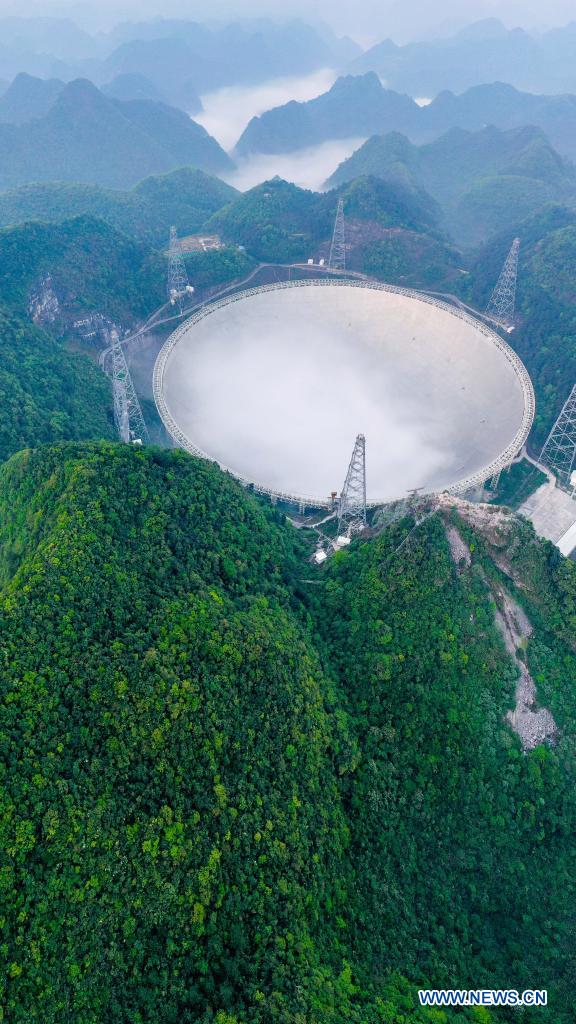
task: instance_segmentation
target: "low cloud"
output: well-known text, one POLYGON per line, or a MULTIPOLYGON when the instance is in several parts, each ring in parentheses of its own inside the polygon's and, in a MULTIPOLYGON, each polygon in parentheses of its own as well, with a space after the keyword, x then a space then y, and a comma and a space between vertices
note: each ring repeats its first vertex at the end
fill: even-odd
POLYGON ((339 140, 331 140, 312 147, 287 154, 268 155, 260 154, 238 162, 237 170, 226 176, 225 180, 242 192, 277 175, 303 188, 322 191, 326 180, 336 169, 340 163, 346 159, 365 141, 364 137, 339 140))
MULTIPOLYGON (((329 89, 337 77, 337 72, 332 69, 324 69, 305 76, 280 78, 255 86, 229 87, 204 95, 202 99, 204 112, 194 118, 230 152, 251 118, 291 100, 303 101, 316 97, 329 89)), ((257 154, 244 159, 237 159, 237 169, 229 175, 223 175, 226 181, 243 192, 277 175, 304 188, 321 190, 325 181, 341 163, 365 141, 364 136, 341 140, 332 140, 287 154, 257 154)))
POLYGON ((194 117, 227 150, 231 150, 251 119, 274 107, 282 105, 292 100, 303 101, 313 98, 328 90, 337 78, 337 72, 332 69, 323 69, 304 76, 279 78, 253 86, 232 86, 220 89, 202 96, 203 114, 194 117))

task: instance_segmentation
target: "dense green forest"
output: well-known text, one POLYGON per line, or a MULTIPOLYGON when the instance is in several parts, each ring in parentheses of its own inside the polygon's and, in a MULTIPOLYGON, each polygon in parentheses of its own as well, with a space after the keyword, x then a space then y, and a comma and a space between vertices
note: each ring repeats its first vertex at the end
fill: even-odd
POLYGON ((329 217, 321 208, 318 194, 302 189, 278 178, 257 186, 245 193, 213 215, 206 227, 220 233, 226 239, 243 245, 257 260, 273 262, 291 262, 307 258, 310 254, 310 248, 319 237, 325 238, 329 236, 329 217))
MULTIPOLYGON (((365 223, 384 229, 393 227, 439 235, 436 221, 438 213, 435 203, 425 194, 416 193, 398 184, 385 183, 373 177, 365 177, 352 182, 338 192, 314 193, 277 178, 263 183, 243 194, 217 212, 207 221, 206 228, 220 232, 225 239, 243 245, 256 259, 272 262, 300 261, 316 254, 319 245, 326 245, 331 236, 338 198, 344 198, 349 227, 353 232, 353 225, 365 223)), ((363 239, 350 233, 349 240, 353 248, 362 244, 363 239)))
POLYGON ((437 205, 437 219, 458 243, 466 246, 477 245, 519 222, 552 200, 576 202, 576 175, 573 165, 554 150, 541 130, 530 126, 502 132, 491 126, 474 133, 455 128, 435 141, 416 147, 403 134, 374 135, 340 165, 328 181, 329 185, 339 187, 363 175, 375 176, 394 185, 399 184, 416 194, 432 197, 437 205))
POLYGON ((234 246, 226 246, 222 248, 200 252, 185 253, 185 261, 189 278, 197 290, 210 289, 247 276, 257 265, 255 260, 245 252, 234 246))
POLYGON ((2 355, 0 385, 3 413, 0 430, 0 460, 23 447, 62 440, 112 437, 114 430, 111 417, 112 396, 109 381, 91 358, 66 343, 74 319, 98 311, 122 323, 133 323, 146 316, 164 300, 164 257, 116 231, 102 221, 83 216, 60 224, 31 223, 0 231, 0 348, 2 355), (29 304, 47 274, 60 306, 54 323, 35 326, 29 304))
POLYGON ((521 242, 517 297, 518 327, 508 339, 525 363, 535 387, 537 403, 532 442, 537 451, 541 447, 553 422, 576 380, 576 318, 574 302, 576 295, 576 212, 562 206, 550 204, 471 256, 468 264, 470 273, 461 279, 459 291, 479 309, 484 309, 514 235, 519 235, 521 242))
POLYGON ((48 333, 30 324, 28 320, 10 309, 0 306, 0 403, 3 411, 0 420, 0 461, 24 447, 62 440, 113 436, 110 383, 92 362, 83 355, 67 350, 48 333))
POLYGON ((87 215, 55 224, 30 222, 16 227, 0 230, 0 260, 3 270, 0 282, 0 301, 23 310, 27 309, 31 293, 44 275, 50 274, 56 292, 70 313, 77 310, 77 315, 94 310, 129 323, 138 318, 144 318, 165 300, 165 260, 160 254, 120 233, 101 220, 87 215))
POLYGON ((108 98, 88 79, 77 78, 65 84, 53 103, 44 115, 18 124, 0 122, 0 187, 5 190, 29 183, 61 181, 94 184, 112 188, 130 188, 148 175, 161 174, 186 166, 196 167, 209 173, 222 173, 233 169, 234 164, 217 142, 182 110, 152 100, 142 99, 123 102, 108 98))
MULTIPOLYGON (((500 82, 420 103, 381 81, 442 75, 442 42, 402 47, 388 40, 361 56, 354 42, 297 24, 213 27, 163 19, 145 40, 123 25, 107 58, 93 52, 72 69, 45 54, 65 81, 18 76, 0 103, 0 257, 0 1023, 5 1024, 573 1024, 576 955, 576 566, 511 512, 546 478, 525 459, 502 475, 491 506, 442 495, 418 524, 411 514, 383 528, 386 512, 370 514, 370 528, 319 566, 312 561, 318 535, 220 470, 177 449, 116 443, 110 382, 98 366, 99 343, 83 339, 75 321, 99 312, 125 330, 144 323, 166 300, 167 234, 219 233, 224 247, 184 255, 196 303, 251 274, 255 283, 307 276, 308 270, 257 266, 327 258, 338 200, 345 200, 346 268, 392 284, 454 295, 484 310, 515 235, 521 238, 516 325, 507 337, 534 381, 538 408, 528 447, 537 453, 576 379, 576 247, 575 96, 530 96, 500 82), (316 193, 275 177, 242 194, 212 174, 232 172, 234 162, 190 115, 204 89, 265 80, 271 68, 293 74, 350 64, 353 70, 316 99, 286 104, 252 119, 238 142, 238 155, 286 151, 352 135, 367 139, 316 193), (426 988, 547 989, 545 1009, 423 1009, 417 991, 426 988), (76 77, 79 67, 109 71, 107 88, 76 77), (47 278, 56 310, 43 315, 47 278)), ((145 392, 152 359, 177 318, 161 327, 132 370, 145 392)), ((0 63, 7 60, 25 29, 4 18, 0 63)), ((141 404, 149 421, 158 414, 148 391, 141 404)), ((502 53, 517 51, 503 26, 502 53)), ((530 53, 548 52, 545 32, 530 53)))
POLYGON ((334 557, 321 572, 306 565, 307 541, 275 509, 265 509, 218 469, 183 453, 88 443, 24 451, 0 468, 0 617, 2 776, 4 1017, 17 1023, 160 1022, 392 1024, 490 1020, 487 1012, 420 1012, 415 985, 548 987, 551 1007, 498 1020, 571 1022, 572 928, 576 876, 575 697, 566 680, 574 677, 575 568, 519 524, 478 532, 449 510, 472 564, 451 557, 443 516, 437 515, 408 537, 409 520, 334 557), (560 729, 558 742, 526 753, 502 716, 512 706, 516 669, 495 626, 495 598, 504 586, 523 606, 535 629, 523 654, 560 729))
POLYGON ((31 220, 50 221, 63 221, 79 215, 89 215, 100 218, 122 233, 157 247, 166 246, 170 225, 177 225, 180 236, 199 231, 210 216, 237 196, 236 190, 219 180, 193 168, 186 167, 168 174, 149 177, 140 182, 130 191, 103 188, 98 186, 59 182, 43 184, 29 184, 0 194, 0 226, 9 226, 31 220))
POLYGON ((460 253, 450 245, 429 234, 393 228, 377 240, 369 242, 351 257, 350 265, 377 279, 406 287, 451 289, 462 273, 461 265, 463 261, 460 253))

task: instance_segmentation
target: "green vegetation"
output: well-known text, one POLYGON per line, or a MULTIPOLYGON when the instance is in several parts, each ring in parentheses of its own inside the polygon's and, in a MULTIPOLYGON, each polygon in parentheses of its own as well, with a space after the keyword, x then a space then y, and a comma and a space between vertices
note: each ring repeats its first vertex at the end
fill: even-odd
POLYGON ((576 317, 574 303, 576 292, 576 213, 562 206, 550 205, 474 255, 470 265, 470 274, 460 281, 460 293, 480 309, 484 308, 501 268, 513 236, 518 235, 521 239, 517 302, 519 317, 518 328, 507 338, 525 363, 534 384, 536 395, 536 418, 531 440, 536 450, 541 447, 553 422, 576 380, 576 317))
POLYGON ((518 587, 496 565, 487 539, 454 518, 471 552, 471 567, 453 563, 441 517, 432 518, 399 548, 411 525, 403 521, 369 543, 356 543, 319 570, 304 567, 305 539, 275 510, 264 508, 217 468, 179 452, 86 443, 22 452, 0 468, 0 616, 2 775, 4 1016, 15 1024, 181 1022, 209 1024, 410 1024, 490 1020, 486 1014, 419 1011, 415 984, 549 988, 549 1010, 498 1015, 498 1020, 566 1024, 572 1019, 571 958, 576 875, 574 747, 576 700, 565 679, 573 678, 576 570, 520 524, 499 541, 518 587), (504 586, 521 601, 536 628, 524 655, 560 728, 559 743, 524 754, 503 715, 512 704, 516 672, 495 625, 493 592, 504 586), (319 587, 301 580, 315 572, 319 587))
POLYGON ((28 220, 61 221, 80 215, 90 215, 106 221, 113 228, 138 240, 157 247, 166 246, 170 225, 177 224, 180 235, 198 232, 209 217, 237 195, 235 190, 218 179, 191 168, 184 168, 168 174, 147 178, 130 191, 107 189, 98 186, 59 182, 44 184, 31 184, 0 194, 0 226, 16 225, 28 220))
POLYGON ((458 197, 449 217, 449 226, 455 238, 460 239, 467 243, 478 243, 488 238, 493 237, 508 227, 514 227, 517 223, 556 198, 555 189, 544 181, 517 175, 503 175, 496 177, 480 178, 473 183, 469 189, 458 197))
MULTIPOLYGON (((517 329, 508 337, 533 376, 538 402, 533 442, 538 447, 576 378, 576 214, 566 206, 545 205, 550 195, 572 202, 574 175, 537 130, 457 131, 418 149, 400 134, 371 140, 337 172, 338 190, 319 195, 274 178, 243 195, 191 167, 148 178, 128 192, 75 183, 26 185, 0 197, 0 293, 0 870, 0 1020, 23 1024, 504 1024, 572 1024, 576 895, 576 566, 506 513, 446 507, 415 530, 408 519, 331 557, 321 569, 307 564, 313 540, 218 469, 178 451, 113 444, 109 384, 93 362, 65 346, 73 319, 96 309, 126 326, 144 318, 165 299, 165 239, 171 222, 183 233, 218 230, 229 244, 223 249, 185 256, 191 280, 201 292, 247 275, 258 261, 291 262, 326 253, 338 197, 345 198, 350 267, 398 284, 448 288, 483 309, 514 234, 522 236, 517 329), (554 741, 526 751, 505 717, 514 704, 519 664, 506 651, 495 613, 508 593, 532 624, 515 654, 536 681, 538 705, 549 709, 559 729, 554 741), (425 1011, 418 1007, 417 988, 548 988, 549 1007, 535 1011, 425 1011), (57 321, 45 330, 31 324, 29 302, 47 273, 61 306, 57 321), (438 228, 442 218, 466 242, 499 236, 464 261, 438 228), (451 550, 447 528, 458 531, 464 548, 451 550)), ((44 145, 43 173, 101 181, 102 158, 114 151, 111 183, 130 183, 151 168, 179 167, 203 136, 162 103, 109 101, 86 82, 64 87, 35 128, 5 124, 0 173, 23 181, 44 145), (71 126, 89 139, 82 166, 69 165, 71 126)), ((383 118, 429 117, 370 77, 337 83, 321 104, 293 105, 253 123, 243 143, 262 137, 273 148, 317 129, 337 106, 336 135, 368 96, 383 118)), ((498 501, 516 508, 544 477, 525 461, 501 476, 498 501)), ((48 99, 24 88, 20 113, 48 99)))
POLYGON ((501 474, 495 497, 491 499, 493 503, 507 506, 516 510, 524 503, 531 494, 546 482, 547 477, 535 466, 524 459, 515 463, 501 474))
MULTIPOLYGON (((402 964, 409 976, 419 971, 443 984, 485 983, 553 986, 551 1020, 561 1019, 570 981, 568 929, 576 892, 571 877, 576 849, 569 835, 576 811, 571 738, 564 736, 554 752, 542 747, 523 757, 502 718, 512 699, 515 672, 504 654, 494 623, 494 607, 486 583, 515 587, 496 567, 481 536, 459 526, 472 551, 472 568, 455 573, 440 520, 433 519, 396 555, 402 528, 331 561, 328 582, 315 603, 328 656, 337 674, 349 719, 356 724, 357 747, 348 756, 356 766, 342 780, 352 821, 350 854, 361 890, 359 903, 350 902, 348 922, 355 947, 372 967, 380 963, 402 964)), ((504 556, 517 552, 513 570, 526 589, 517 594, 539 628, 529 646, 529 663, 541 644, 553 646, 557 665, 573 676, 576 660, 563 641, 573 634, 574 567, 535 544, 529 527, 502 538, 504 556), (555 586, 560 569, 563 587, 555 586)), ((545 694, 556 714, 562 705, 574 714, 575 696, 549 686, 545 694)))
POLYGON ((327 244, 331 236, 338 197, 345 201, 348 230, 348 242, 352 249, 360 249, 373 235, 373 228, 402 228, 413 231, 437 233, 435 225, 436 206, 428 197, 413 193, 401 186, 383 182, 375 178, 366 177, 354 181, 336 193, 315 193, 276 178, 252 189, 219 211, 207 222, 206 229, 220 232, 225 239, 243 245, 252 256, 264 262, 286 262, 301 261, 315 254, 321 244, 327 244))
POLYGON ((46 274, 50 274, 57 295, 69 314, 96 310, 126 323, 146 316, 164 301, 165 261, 161 255, 128 238, 101 221, 88 216, 71 219, 60 224, 30 223, 0 231, 0 260, 3 270, 0 286, 0 301, 24 311, 28 306, 31 292, 46 274))
POLYGON ((359 265, 363 272, 386 282, 404 286, 429 287, 450 287, 460 276, 459 255, 456 251, 444 243, 429 235, 395 229, 391 229, 384 238, 367 244, 361 251, 359 265))
POLYGON ((576 201, 576 177, 573 166, 554 152, 542 130, 530 127, 501 131, 491 127, 474 133, 455 128, 432 143, 416 147, 403 135, 396 132, 374 136, 341 164, 329 180, 329 184, 338 186, 367 173, 412 191, 415 196, 431 196, 438 205, 436 220, 441 209, 444 225, 459 244, 470 245, 478 244, 512 226, 552 201, 576 201))
POLYGON ((23 447, 64 440, 113 437, 113 433, 110 383, 90 357, 69 349, 61 340, 69 336, 72 320, 91 311, 102 312, 124 325, 148 314, 164 300, 164 257, 125 237, 101 221, 86 216, 57 224, 32 223, 0 231, 0 261, 3 271, 0 283, 0 346, 2 354, 0 385, 3 412, 0 430, 0 461, 23 447), (29 309, 30 299, 48 273, 61 307, 55 322, 42 328, 33 325, 29 309))
POLYGON ((421 117, 420 108, 411 98, 385 89, 375 73, 347 75, 338 79, 326 93, 305 102, 292 101, 267 111, 251 120, 236 143, 236 151, 243 156, 253 153, 283 153, 315 145, 327 139, 361 137, 397 129, 401 123, 405 131, 408 126, 415 128, 421 117))
MULTIPOLYGON (((2 355, 0 390, 4 409, 0 431, 0 461, 23 447, 65 440, 111 437, 113 433, 110 384, 93 360, 63 344, 74 339, 73 322, 93 311, 102 313, 125 327, 143 320, 165 301, 165 256, 130 238, 103 221, 87 215, 58 223, 31 222, 0 231, 0 261, 3 271, 0 283, 0 344, 2 355), (55 320, 42 329, 31 322, 30 301, 48 274, 60 307, 55 320)), ((249 273, 254 261, 234 248, 190 257, 190 272, 197 289, 208 289, 249 273)), ((159 205, 168 185, 161 178, 144 183, 146 194, 156 192, 159 205)), ((196 175, 185 173, 193 187, 202 186, 196 175)))
POLYGON ((265 262, 292 262, 306 259, 310 254, 310 248, 318 237, 329 237, 329 219, 324 213, 319 195, 276 178, 246 192, 213 216, 206 225, 207 229, 219 232, 227 240, 243 245, 254 258, 265 262))
POLYGON ((0 423, 0 461, 24 447, 55 441, 112 436, 110 383, 92 362, 84 356, 70 352, 45 332, 33 326, 10 310, 0 307, 0 401, 2 412, 0 423))
POLYGON ((16 125, 0 123, 0 188, 5 189, 37 181, 65 181, 91 183, 116 188, 128 188, 149 175, 160 174, 185 166, 193 166, 208 172, 221 172, 233 169, 232 161, 212 137, 181 110, 149 100, 116 101, 106 98, 89 80, 77 79, 65 85, 46 114, 31 121, 16 125))
MULTIPOLYGON (((439 234, 438 225, 441 215, 440 207, 424 192, 406 188, 402 183, 384 182, 376 176, 360 176, 338 190, 338 195, 344 198, 347 221, 368 221, 385 228, 401 228, 418 231, 429 231, 434 235, 439 234)), ((334 193, 330 193, 325 198, 326 205, 331 205, 334 201, 334 193)))
MULTIPOLYGON (((251 119, 235 148, 239 154, 288 152, 330 139, 381 136, 399 132, 415 143, 427 143, 455 130, 476 133, 491 125, 502 132, 513 132, 531 126, 546 134, 559 153, 572 161, 575 155, 576 96, 567 94, 546 96, 533 94, 541 91, 537 85, 533 93, 520 91, 507 84, 511 66, 507 64, 506 81, 494 81, 492 63, 483 80, 493 83, 468 88, 470 69, 477 64, 478 40, 469 40, 470 52, 462 66, 466 80, 461 95, 455 95, 445 83, 427 87, 422 84, 428 55, 423 59, 419 47, 406 47, 416 63, 418 85, 397 83, 391 88, 384 88, 382 81, 394 82, 398 50, 390 40, 386 40, 351 64, 352 73, 338 79, 329 91, 309 101, 299 102, 291 101, 251 119), (382 51, 386 71, 370 60, 371 52, 382 51), (435 96, 430 104, 421 106, 410 96, 435 96)), ((452 64, 453 52, 447 57, 441 46, 438 51, 443 68, 452 64)), ((358 173, 377 173, 364 168, 349 175, 348 181, 358 173)))
POLYGON ((244 252, 235 247, 230 246, 217 250, 195 253, 186 253, 185 260, 189 277, 198 289, 212 288, 246 276, 256 267, 256 262, 244 252))

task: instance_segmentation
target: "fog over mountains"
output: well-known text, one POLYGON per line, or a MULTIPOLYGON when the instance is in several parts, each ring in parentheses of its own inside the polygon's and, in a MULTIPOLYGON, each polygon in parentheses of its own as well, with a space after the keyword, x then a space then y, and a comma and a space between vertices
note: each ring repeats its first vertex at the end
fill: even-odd
POLYGON ((348 38, 341 39, 325 27, 320 31, 302 22, 293 21, 278 25, 265 19, 253 24, 206 25, 183 19, 168 19, 120 24, 107 33, 88 35, 68 20, 44 18, 40 19, 0 18, 0 79, 9 80, 22 71, 42 77, 57 77, 67 81, 77 77, 89 78, 99 85, 108 84, 120 75, 139 75, 146 79, 164 101, 194 109, 198 107, 198 94, 232 84, 255 83, 286 75, 302 75, 326 66, 343 67, 361 53, 361 47, 348 38))
POLYGON ((241 190, 277 175, 317 189, 327 180, 333 185, 366 173, 414 188, 440 202, 446 230, 463 245, 489 237, 499 224, 512 223, 550 201, 573 202, 573 175, 565 160, 576 160, 576 97, 572 92, 550 93, 551 73, 571 82, 574 25, 538 34, 508 29, 494 18, 476 23, 446 38, 405 45, 385 41, 365 50, 330 30, 294 21, 279 26, 268 20, 216 26, 175 19, 127 22, 102 33, 88 32, 71 23, 48 19, 6 18, 0 59, 46 64, 49 45, 61 76, 35 76, 21 70, 0 95, 0 188, 56 180, 127 189, 146 177, 188 166, 222 176, 241 190), (527 72, 540 91, 521 90, 507 80, 482 82, 460 92, 458 84, 471 69, 477 78, 503 68, 518 79, 527 72), (442 81, 452 82, 425 104, 418 94, 442 81), (403 88, 390 88, 382 80, 404 83, 403 88), (81 67, 86 75, 69 80, 74 70, 81 67), (424 69, 430 77, 427 83, 416 77, 424 69))
POLYGON ((413 96, 433 97, 443 89, 462 91, 470 86, 500 79, 528 91, 559 92, 576 90, 576 71, 573 58, 576 39, 576 22, 541 33, 531 33, 519 27, 508 29, 498 19, 490 18, 466 27, 453 36, 399 46, 389 38, 376 44, 352 62, 349 69, 353 72, 376 71, 391 88, 409 92, 413 96))
MULTIPOLYGON (((544 8, 539 0, 468 0, 464 6, 460 0, 440 0, 436 4, 426 0, 362 0, 352 7, 341 0, 317 0, 314 9, 314 17, 331 26, 336 32, 352 34, 367 45, 390 34, 398 43, 445 36, 475 21, 492 17, 500 18, 510 29, 516 26, 534 30, 565 24, 575 15, 572 0, 551 0, 544 8)), ((157 0, 105 0, 96 5, 65 3, 60 0, 38 0, 28 5, 28 12, 44 17, 68 15, 78 21, 82 28, 92 33, 107 33, 119 22, 156 19, 159 14, 157 0)), ((288 10, 280 0, 214 0, 208 13, 211 18, 229 22, 237 19, 274 18, 280 21, 290 17, 297 17, 310 21, 312 17, 310 5, 304 0, 293 0, 288 10)), ((161 9, 161 17, 202 19, 201 7, 192 7, 184 0, 166 0, 161 9)), ((0 12, 21 21, 21 8, 12 0, 1 0, 0 12)), ((78 44, 86 43, 86 34, 77 32, 78 44)))
POLYGON ((397 131, 402 132, 416 142, 430 141, 454 126, 474 131, 491 124, 504 129, 531 124, 541 127, 560 151, 572 158, 576 156, 576 95, 546 96, 523 93, 508 84, 498 82, 474 87, 459 96, 447 91, 441 93, 428 105, 421 106, 409 96, 384 87, 374 71, 361 75, 349 75, 338 79, 327 93, 304 103, 291 102, 252 119, 242 134, 236 146, 236 154, 241 155, 256 152, 282 153, 332 138, 397 131))
POLYGON ((230 171, 234 164, 215 140, 182 111, 152 100, 138 99, 122 102, 107 98, 90 81, 79 79, 66 85, 51 80, 42 84, 33 78, 17 78, 0 102, 0 118, 12 123, 0 123, 0 187, 8 187, 30 181, 49 181, 53 180, 87 182, 117 187, 130 186, 147 175, 188 165, 214 172, 230 171))
POLYGON ((373 136, 337 169, 327 182, 328 186, 339 186, 363 175, 372 175, 413 190, 416 195, 425 190, 441 205, 446 229, 460 244, 477 244, 521 220, 546 203, 554 201, 572 203, 576 202, 576 168, 553 149, 542 131, 532 126, 503 131, 490 127, 472 133, 456 127, 434 142, 418 147, 398 132, 373 136))
POLYGON ((357 33, 342 35, 323 24, 312 25, 294 19, 276 23, 266 18, 207 25, 181 17, 126 21, 103 32, 87 32, 67 18, 0 18, 0 80, 10 81, 20 70, 43 77, 73 78, 86 76, 99 85, 110 84, 117 76, 134 75, 145 78, 156 99, 198 110, 198 95, 226 86, 262 82, 284 76, 303 75, 327 66, 356 74, 375 70, 389 87, 419 97, 433 97, 444 88, 460 92, 472 85, 501 80, 531 92, 576 91, 576 75, 573 58, 576 29, 574 21, 545 31, 517 22, 508 27, 493 16, 470 25, 471 14, 467 13, 466 24, 457 31, 438 22, 437 37, 405 43, 394 36, 393 17, 378 30, 382 18, 375 18, 370 43, 357 33))

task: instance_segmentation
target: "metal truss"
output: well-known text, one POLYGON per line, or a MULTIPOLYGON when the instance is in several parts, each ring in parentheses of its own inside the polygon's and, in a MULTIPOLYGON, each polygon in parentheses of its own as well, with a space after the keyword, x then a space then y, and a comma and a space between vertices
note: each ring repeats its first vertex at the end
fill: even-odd
MULTIPOLYGON (((525 444, 531 428, 535 412, 535 399, 532 383, 523 363, 503 338, 488 326, 466 312, 428 294, 369 280, 327 278, 289 281, 259 286, 232 294, 199 308, 171 334, 158 354, 153 373, 153 394, 159 414, 168 432, 177 444, 192 455, 214 462, 214 458, 194 444, 183 432, 174 420, 165 401, 163 380, 165 368, 171 352, 191 327, 219 309, 254 295, 281 289, 311 287, 350 287, 384 291, 405 296, 445 311, 471 325, 502 353, 511 365, 522 388, 524 407, 522 422, 514 438, 498 457, 481 470, 442 490, 429 492, 430 496, 442 493, 461 495, 474 486, 482 485, 501 470, 508 467, 525 444)), ((219 462, 221 468, 258 493, 292 504, 315 508, 332 508, 332 498, 295 494, 264 486, 243 477, 219 462)), ((367 508, 381 507, 390 503, 383 499, 367 499, 367 508)))
POLYGON ((515 321, 515 311, 516 289, 520 243, 520 238, 515 238, 510 249, 499 278, 486 309, 486 316, 506 329, 513 328, 515 321))
POLYGON ((560 413, 542 449, 539 461, 552 470, 563 487, 573 489, 571 481, 576 455, 576 386, 575 384, 560 413))
POLYGON ((338 199, 337 209, 328 263, 328 269, 333 270, 345 271, 346 267, 345 223, 344 216, 344 204, 342 199, 338 199))
POLYGON ((107 333, 111 350, 110 361, 115 423, 119 436, 124 443, 137 442, 149 442, 149 436, 138 398, 131 377, 122 345, 117 330, 113 329, 107 333))
POLYGON ((358 434, 356 439, 343 488, 338 503, 338 536, 344 535, 348 536, 363 529, 366 525, 366 476, 365 439, 364 435, 358 434))
POLYGON ((186 295, 193 291, 189 282, 180 244, 177 235, 176 227, 172 226, 170 230, 170 237, 168 255, 168 278, 167 285, 168 299, 172 305, 177 305, 182 312, 182 301, 186 295))

